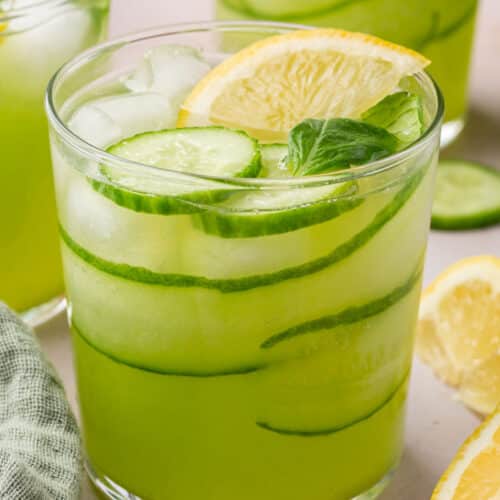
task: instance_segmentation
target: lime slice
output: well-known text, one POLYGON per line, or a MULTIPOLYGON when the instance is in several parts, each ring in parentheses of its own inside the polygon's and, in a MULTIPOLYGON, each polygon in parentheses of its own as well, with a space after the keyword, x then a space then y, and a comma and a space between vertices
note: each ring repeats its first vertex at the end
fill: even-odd
POLYGON ((160 172, 148 175, 143 172, 136 172, 134 167, 124 168, 117 168, 110 165, 101 165, 100 170, 107 182, 92 180, 95 189, 119 205, 141 212, 167 214, 192 213, 199 210, 197 203, 212 203, 224 197, 227 191, 222 183, 200 179, 185 177, 178 174, 187 173, 231 178, 257 176, 260 170, 260 150, 256 141, 243 132, 230 130, 220 127, 199 127, 201 128, 171 129, 141 134, 124 140, 107 150, 116 156, 166 170, 164 179, 160 172))
POLYGON ((432 227, 436 229, 469 229, 487 226, 500 222, 500 172, 490 167, 476 163, 458 160, 446 160, 440 162, 437 171, 436 190, 432 213, 432 227))

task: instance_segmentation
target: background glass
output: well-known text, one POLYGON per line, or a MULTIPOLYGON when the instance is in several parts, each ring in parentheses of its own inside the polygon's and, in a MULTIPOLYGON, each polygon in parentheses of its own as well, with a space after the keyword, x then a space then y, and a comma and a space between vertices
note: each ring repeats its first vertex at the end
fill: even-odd
POLYGON ((305 24, 323 27, 332 27, 374 34, 383 38, 414 49, 426 55, 432 62, 429 71, 442 90, 446 104, 445 121, 442 132, 442 145, 445 146, 459 134, 463 127, 467 109, 468 76, 478 0, 472 0, 362 0, 216 0, 217 17, 222 20, 251 19, 264 19, 305 24))
MULTIPOLYGON (((403 445, 404 408, 426 242, 443 104, 431 80, 424 73, 401 83, 423 98, 428 131, 414 146, 390 158, 330 175, 289 180, 223 179, 181 174, 118 159, 79 139, 67 127, 68 118, 80 104, 97 96, 125 93, 122 82, 150 47, 170 43, 192 45, 204 49, 206 57, 220 58, 250 40, 296 29, 291 26, 267 23, 204 24, 175 26, 134 36, 89 51, 62 68, 49 87, 48 108, 70 323, 72 327, 81 414, 90 475, 99 489, 111 495, 159 499, 276 500, 371 498, 381 490, 399 460, 403 445), (293 190, 312 189, 347 181, 356 183, 357 191, 337 196, 333 202, 354 207, 339 217, 295 231, 251 238, 223 238, 204 232, 199 218, 215 216, 220 207, 199 204, 200 213, 188 215, 163 215, 139 212, 116 204, 102 194, 111 184, 98 174, 101 163, 167 195, 178 184, 225 190, 228 197, 245 192, 284 191, 293 205, 293 190), (281 342, 278 334, 294 328, 309 333, 281 342), (350 319, 335 325, 334 319, 347 312, 350 319), (312 327, 325 319, 322 329, 312 327)), ((142 116, 144 130, 155 128, 142 116)))
POLYGON ((0 234, 0 299, 16 310, 25 313, 25 318, 33 324, 38 323, 57 309, 62 299, 54 299, 63 289, 56 215, 46 122, 43 107, 44 92, 51 75, 68 59, 102 39, 106 29, 108 9, 108 0, 56 0, 13 2, 0 0, 0 234))

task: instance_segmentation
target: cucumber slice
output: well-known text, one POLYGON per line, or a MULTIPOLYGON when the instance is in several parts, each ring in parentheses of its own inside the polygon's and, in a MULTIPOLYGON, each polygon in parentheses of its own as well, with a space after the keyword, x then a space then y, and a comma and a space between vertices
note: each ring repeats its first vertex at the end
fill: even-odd
POLYGON ((261 164, 262 166, 259 177, 266 178, 286 178, 292 176, 284 161, 288 153, 288 146, 284 144, 265 144, 261 146, 261 164))
MULTIPOLYGON (((123 262, 112 262, 83 248, 61 229, 68 295, 72 301, 72 318, 92 343, 104 351, 130 363, 182 373, 220 373, 301 356, 317 350, 323 345, 335 346, 335 332, 316 330, 318 322, 308 324, 310 333, 296 336, 265 350, 258 347, 271 336, 285 331, 294 325, 304 325, 299 328, 304 334, 307 322, 318 318, 326 329, 332 324, 331 314, 341 319, 352 318, 350 314, 336 315, 353 306, 361 306, 390 295, 402 285, 402 278, 411 276, 425 244, 428 219, 420 215, 428 208, 434 172, 429 172, 422 184, 420 175, 410 184, 383 194, 383 208, 369 216, 349 236, 343 232, 324 254, 311 253, 312 260, 293 266, 280 265, 280 253, 288 245, 275 239, 276 265, 272 270, 228 278, 182 264, 176 274, 156 271, 123 262), (301 301, 291 308, 290 297, 302 297, 301 301), (132 319, 127 311, 133 303, 136 313, 132 319), (359 269, 371 269, 369 280, 359 269), (238 331, 238 342, 234 342, 234 331, 238 331)), ((200 243, 200 252, 209 252, 211 248, 200 243)), ((259 412, 259 417, 266 421, 267 412, 259 412)), ((376 318, 367 316, 371 328, 376 318)), ((367 308, 360 312, 369 315, 373 309, 367 308)), ((364 204, 348 216, 364 209, 364 204)), ((181 237, 190 238, 188 232, 181 237)))
MULTIPOLYGON (((256 190, 245 193, 235 193, 212 210, 204 212, 197 217, 195 224, 207 233, 226 238, 245 238, 284 233, 329 220, 359 205, 363 200, 351 198, 357 191, 355 182, 346 182, 341 184, 307 188, 299 187, 295 188, 271 190, 256 190)), ((273 144, 261 146, 261 161, 262 165, 261 176, 275 179, 292 177, 284 163, 288 150, 286 145, 273 144)))
POLYGON ((246 375, 257 371, 263 368, 262 366, 242 366, 231 370, 197 371, 187 371, 169 370, 165 368, 158 368, 131 361, 127 361, 104 351, 90 340, 82 331, 73 320, 70 327, 76 338, 101 355, 106 357, 115 363, 134 369, 156 374, 163 375, 183 377, 202 378, 231 376, 246 375))
MULTIPOLYGON (((355 425, 365 422, 380 413, 386 408, 390 407, 395 400, 398 406, 406 399, 408 379, 408 375, 403 379, 397 386, 383 401, 363 414, 348 422, 321 427, 312 427, 311 424, 303 427, 298 427, 286 426, 282 424, 275 424, 260 420, 256 421, 256 425, 263 430, 285 436, 306 437, 311 437, 328 436, 342 431, 347 430, 355 425)), ((365 382, 356 386, 355 384, 351 387, 350 396, 355 393, 359 396, 359 385, 365 386, 370 385, 365 382)))
POLYGON ((204 175, 227 177, 256 177, 260 170, 260 152, 257 141, 251 138, 244 132, 231 130, 221 127, 202 127, 198 128, 170 129, 161 131, 144 133, 124 140, 107 150, 114 155, 170 171, 163 180, 158 176, 137 175, 132 168, 125 170, 102 164, 99 169, 108 182, 92 181, 94 189, 121 206, 140 212, 167 214, 191 213, 200 211, 199 203, 212 203, 221 199, 227 194, 227 187, 221 183, 200 179, 186 179, 176 173, 190 173, 204 175))
POLYGON ((476 163, 459 160, 446 160, 440 162, 437 171, 435 196, 432 211, 432 219, 431 226, 436 229, 456 230, 477 228, 495 224, 500 222, 500 171, 490 167, 476 163))
MULTIPOLYGON (((391 255, 389 263, 374 271, 379 277, 367 281, 351 271, 375 260, 379 252, 363 251, 345 266, 341 266, 302 280, 291 280, 278 286, 241 293, 222 294, 217 291, 169 286, 153 286, 123 279, 104 273, 83 260, 64 244, 63 246, 68 295, 72 303, 72 322, 92 345, 101 351, 130 365, 167 373, 210 375, 248 371, 276 362, 307 356, 321 350, 322 346, 336 347, 341 339, 350 342, 356 327, 354 322, 337 324, 329 328, 332 323, 325 324, 325 331, 317 330, 267 349, 259 347, 270 336, 294 325, 303 325, 312 318, 322 317, 325 313, 338 314, 350 309, 350 304, 362 304, 378 303, 394 296, 393 290, 401 286, 401 276, 408 276, 414 270, 416 250, 412 247, 403 256, 391 255), (291 299, 295 293, 305 297, 302 303, 291 306, 291 299), (356 286, 345 288, 346 277, 354 276, 356 286), (234 341, 234 331, 238 331, 238 342, 234 341), (390 272, 395 264, 399 273, 390 272), (130 314, 131 303, 135 312, 130 314)), ((402 319, 408 315, 396 312, 399 308, 394 302, 390 308, 373 317, 367 307, 360 310, 358 321, 366 320, 366 326, 359 329, 359 335, 368 334, 372 327, 389 315, 396 314, 397 329, 388 328, 387 335, 403 331, 402 319)), ((386 245, 385 232, 378 240, 377 247, 386 245)), ((259 415, 266 420, 272 413, 263 410, 259 415)), ((359 350, 355 348, 351 355, 358 360, 359 350)), ((344 360, 342 364, 348 372, 351 365, 344 360)), ((274 387, 279 391, 279 374, 274 387)), ((409 235, 415 227, 407 224, 409 235)), ((270 386, 264 380, 262 389, 270 386)), ((371 369, 375 366, 371 362, 366 369, 371 369)), ((323 423, 332 423, 328 417, 323 423)), ((262 409, 271 408, 266 403, 262 409)))
POLYGON ((263 349, 270 349, 283 342, 291 340, 299 336, 313 334, 325 330, 334 328, 341 325, 348 325, 359 321, 382 313, 391 307, 412 291, 416 285, 420 282, 421 274, 420 264, 406 282, 394 289, 388 294, 371 302, 366 303, 361 306, 353 306, 332 315, 323 316, 294 326, 276 334, 266 339, 260 346, 263 349))
MULTIPOLYGON (((242 292, 262 287, 272 286, 288 280, 292 281, 323 270, 343 261, 368 244, 384 227, 388 225, 408 206, 407 210, 411 213, 418 214, 422 204, 427 198, 430 187, 428 181, 423 183, 423 192, 415 193, 421 185, 426 171, 420 170, 409 179, 401 190, 384 206, 376 213, 370 223, 358 232, 326 254, 302 264, 286 267, 276 271, 246 276, 240 278, 226 279, 208 278, 204 276, 175 273, 162 273, 140 266, 135 266, 124 263, 111 261, 90 252, 73 239, 62 226, 59 226, 61 239, 70 250, 81 259, 102 272, 126 280, 144 284, 183 288, 196 288, 216 290, 224 294, 242 292), (417 203, 417 208, 411 204, 417 203)), ((401 232, 408 225, 408 221, 399 223, 397 231, 401 232)), ((416 224, 417 220, 412 220, 412 224, 416 224)), ((400 216, 406 219, 408 215, 400 216)))
MULTIPOLYGON (((355 323, 338 325, 322 331, 314 342, 310 338, 309 349, 303 357, 290 357, 283 362, 270 364, 255 376, 259 383, 259 403, 256 414, 257 424, 265 429, 284 434, 311 436, 334 433, 367 418, 388 402, 406 377, 412 356, 412 335, 414 328, 414 317, 420 295, 420 282, 406 295, 386 309, 372 316, 360 316, 355 323), (381 332, 376 337, 374 331, 381 332), (354 393, 358 398, 352 399, 354 393)), ((385 297, 389 297, 390 293, 385 292, 385 297)))

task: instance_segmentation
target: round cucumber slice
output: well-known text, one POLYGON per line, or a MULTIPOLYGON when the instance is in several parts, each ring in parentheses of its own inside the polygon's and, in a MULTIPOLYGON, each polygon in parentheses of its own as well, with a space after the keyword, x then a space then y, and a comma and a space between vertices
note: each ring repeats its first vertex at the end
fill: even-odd
POLYGON ((124 140, 108 149, 108 152, 117 156, 170 171, 162 178, 157 175, 147 175, 136 173, 133 168, 124 169, 101 164, 100 171, 107 181, 92 180, 93 188, 119 205, 140 212, 167 214, 193 213, 202 210, 197 204, 210 203, 222 200, 227 194, 229 189, 222 183, 202 179, 188 178, 175 174, 186 173, 233 178, 258 176, 260 169, 260 151, 257 141, 249 137, 245 132, 230 130, 223 127, 201 127, 197 128, 171 129, 140 134, 124 140))
POLYGON ((456 230, 478 228, 494 224, 500 222, 500 171, 490 167, 476 163, 459 160, 446 160, 440 162, 437 170, 436 189, 432 212, 432 227, 436 229, 456 230))
MULTIPOLYGON (((362 200, 351 196, 357 193, 356 183, 352 182, 345 182, 341 184, 307 188, 300 187, 287 189, 265 190, 256 190, 245 193, 235 193, 213 209, 205 211, 196 218, 195 224, 207 233, 226 238, 248 238, 289 232, 329 220, 359 205, 362 200)), ((288 150, 287 146, 278 144, 261 145, 261 177, 275 179, 292 177, 286 166, 285 160, 288 150)))

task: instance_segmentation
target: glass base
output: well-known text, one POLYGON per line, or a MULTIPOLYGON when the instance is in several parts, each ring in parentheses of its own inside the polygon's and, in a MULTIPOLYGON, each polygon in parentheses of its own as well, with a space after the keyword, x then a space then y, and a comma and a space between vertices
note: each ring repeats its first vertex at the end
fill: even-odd
POLYGON ((378 498, 384 491, 391 481, 395 473, 396 467, 395 467, 390 471, 378 482, 367 491, 355 497, 350 500, 374 500, 378 498))
MULTIPOLYGON (((141 498, 129 492, 110 479, 105 476, 99 477, 87 460, 85 463, 85 468, 93 486, 98 494, 99 498, 115 500, 141 500, 141 498)), ((396 467, 395 467, 378 482, 368 490, 352 498, 351 500, 374 500, 378 498, 390 482, 394 474, 396 467)))
POLYGON ((450 121, 444 123, 442 127, 441 134, 441 148, 444 148, 451 144, 461 133, 465 125, 465 117, 460 117, 460 118, 450 121))
POLYGON ((49 301, 39 306, 37 306, 21 313, 22 319, 29 325, 34 328, 48 321, 64 310, 66 307, 66 301, 64 296, 60 295, 49 301))

